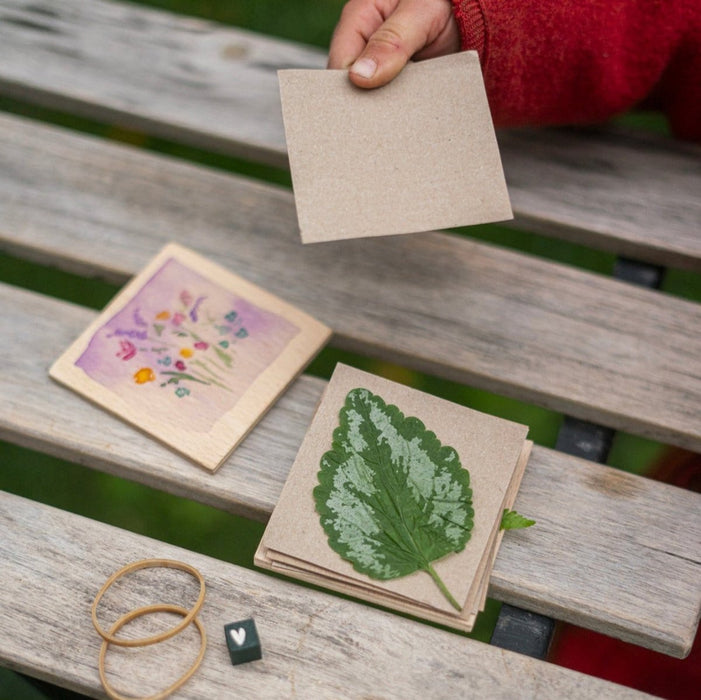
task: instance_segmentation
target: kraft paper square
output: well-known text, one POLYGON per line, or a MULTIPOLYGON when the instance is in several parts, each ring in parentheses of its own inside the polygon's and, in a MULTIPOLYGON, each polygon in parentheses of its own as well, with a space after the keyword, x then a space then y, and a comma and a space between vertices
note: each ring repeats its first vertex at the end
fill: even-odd
POLYGON ((527 427, 469 409, 373 375, 339 364, 326 390, 298 454, 255 556, 256 564, 310 582, 460 629, 470 630, 476 612, 483 607, 490 572, 502 534, 499 530, 503 509, 512 507, 525 468, 532 443, 526 440, 527 427), (331 446, 332 434, 338 423, 338 416, 349 391, 359 387, 366 388, 400 409, 405 415, 419 417, 442 443, 456 448, 463 467, 469 470, 473 494, 474 524, 471 538, 462 552, 445 557, 432 564, 463 609, 459 613, 454 610, 425 572, 420 571, 405 577, 387 581, 375 580, 357 572, 329 546, 314 504, 312 492, 317 483, 321 457, 331 446))
POLYGON ((511 219, 512 213, 477 54, 470 51, 407 65, 396 79, 382 88, 367 91, 353 86, 345 70, 282 70, 278 72, 286 137, 300 232, 303 243, 417 232, 511 219))
POLYGON ((169 244, 115 298, 49 370, 50 376, 211 471, 216 470, 289 384, 296 377, 330 337, 330 329, 298 309, 236 275, 181 246, 169 244))
MULTIPOLYGON (((373 585, 373 580, 369 578, 350 581, 344 576, 332 572, 307 561, 299 560, 277 551, 261 547, 256 554, 256 564, 312 584, 321 585, 372 603, 381 605, 466 632, 471 631, 479 611, 483 610, 486 602, 489 583, 489 577, 504 531, 496 530, 492 535, 482 560, 475 575, 475 579, 461 612, 457 615, 454 610, 438 610, 413 599, 373 585)), ((526 440, 503 507, 508 509, 512 508, 533 444, 526 440)))

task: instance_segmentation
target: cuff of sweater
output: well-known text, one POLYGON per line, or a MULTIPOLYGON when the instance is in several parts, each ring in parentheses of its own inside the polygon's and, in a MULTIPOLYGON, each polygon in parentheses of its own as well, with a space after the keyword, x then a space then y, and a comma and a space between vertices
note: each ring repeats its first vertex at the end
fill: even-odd
POLYGON ((462 50, 476 50, 483 66, 486 60, 487 42, 486 25, 483 8, 480 0, 451 0, 453 7, 453 12, 458 24, 460 33, 462 50))

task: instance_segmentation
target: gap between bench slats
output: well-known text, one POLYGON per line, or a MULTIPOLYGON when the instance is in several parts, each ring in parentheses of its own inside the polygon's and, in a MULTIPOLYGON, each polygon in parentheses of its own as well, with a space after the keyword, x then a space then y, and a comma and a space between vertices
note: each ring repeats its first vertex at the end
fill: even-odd
MULTIPOLYGON (((145 9, 133 5, 99 1, 65 0, 48 8, 32 0, 0 0, 0 93, 35 103, 134 128, 199 147, 284 166, 287 161, 276 70, 285 67, 324 67, 326 58, 321 51, 195 19, 145 9)), ((701 270, 701 201, 698 196, 701 173, 701 150, 648 135, 625 135, 615 130, 547 130, 500 133, 502 156, 518 226, 663 265, 701 270)))
MULTIPOLYGON (((97 673, 97 660, 100 641, 90 622, 90 603, 101 585, 114 570, 131 561, 152 557, 178 559, 197 567, 206 579, 207 593, 200 617, 209 635, 209 646, 202 666, 178 695, 194 698, 238 696, 264 698, 301 697, 461 697, 468 687, 474 696, 559 698, 642 697, 635 691, 491 646, 226 563, 27 500, 0 492, 0 528, 11 535, 0 540, 1 571, 0 662, 14 669, 90 695, 103 696, 97 673), (253 616, 264 648, 262 660, 232 669, 223 636, 223 624, 253 616)), ((143 678, 153 692, 173 681, 173 668, 182 667, 182 654, 193 654, 196 644, 186 631, 173 642, 140 651, 126 667, 133 678, 143 678)), ((159 571, 153 571, 151 580, 159 581, 159 571)), ((152 599, 160 600, 156 584, 152 599)), ((114 665, 119 649, 110 658, 114 665)))
POLYGON ((135 273, 170 239, 190 246, 305 309, 335 329, 335 345, 557 410, 569 415, 701 451, 701 334, 701 305, 560 265, 446 234, 433 233, 302 246, 299 240, 292 196, 284 190, 11 117, 0 117, 0 247, 44 263, 120 281, 135 273))
MULTIPOLYGON (((493 571, 490 594, 499 599, 625 639, 678 657, 689 652, 701 607, 699 544, 701 537, 701 497, 696 494, 617 471, 547 449, 535 447, 515 507, 538 521, 537 528, 506 535, 493 571)), ((296 382, 215 475, 211 475, 47 378, 47 367, 93 317, 95 312, 0 284, 0 332, 4 340, 4 393, 0 408, 0 436, 37 449, 258 520, 266 520, 273 509, 326 382, 305 376, 296 382)))

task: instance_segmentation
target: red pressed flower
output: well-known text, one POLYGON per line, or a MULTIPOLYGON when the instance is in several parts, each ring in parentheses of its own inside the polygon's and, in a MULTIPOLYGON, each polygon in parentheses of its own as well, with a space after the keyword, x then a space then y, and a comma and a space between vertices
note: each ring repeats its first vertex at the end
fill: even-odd
POLYGON ((187 368, 186 367, 185 363, 181 360, 179 360, 175 362, 175 366, 179 371, 183 371, 187 368))
POLYGON ((194 343, 194 347, 199 350, 206 350, 209 346, 210 345, 206 342, 202 341, 199 341, 194 343))

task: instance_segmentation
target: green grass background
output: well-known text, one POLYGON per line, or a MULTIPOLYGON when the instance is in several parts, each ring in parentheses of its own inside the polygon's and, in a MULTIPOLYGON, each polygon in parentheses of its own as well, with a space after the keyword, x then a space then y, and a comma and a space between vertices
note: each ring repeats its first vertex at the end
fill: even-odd
MULTIPOLYGON (((0 441, 0 485, 1 489, 251 568, 254 551, 264 526, 203 505, 0 441)), ((342 0, 147 0, 140 4, 196 16, 326 48, 343 4, 342 0)), ((540 444, 553 447, 562 415, 476 389, 433 378, 370 359, 325 349, 309 368, 311 373, 328 378, 336 362, 341 360, 471 407, 530 425, 530 437, 540 444)), ((289 173, 157 139, 104 124, 26 105, 0 96, 0 109, 161 152, 219 169, 289 186, 289 173)), ((118 289, 98 280, 89 280, 5 255, 0 255, 0 281, 24 287, 100 310, 118 289)), ((614 261, 612 255, 496 225, 488 225, 463 230, 464 235, 610 276, 614 261)), ((612 466, 644 474, 664 448, 659 444, 619 432, 616 437, 609 461, 612 466)), ((662 288, 669 293, 701 301, 701 276, 669 270, 662 288)), ((0 698, 28 700, 47 696, 22 679, 0 668, 0 698)), ((471 636, 488 641, 500 605, 492 600, 471 636)), ((655 115, 626 115, 621 121, 629 125, 665 131, 665 122, 655 115)), ((65 696, 57 690, 49 693, 51 697, 65 696)))

